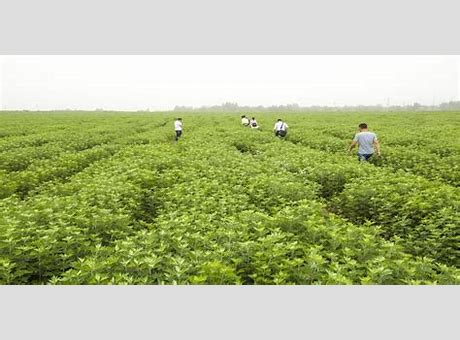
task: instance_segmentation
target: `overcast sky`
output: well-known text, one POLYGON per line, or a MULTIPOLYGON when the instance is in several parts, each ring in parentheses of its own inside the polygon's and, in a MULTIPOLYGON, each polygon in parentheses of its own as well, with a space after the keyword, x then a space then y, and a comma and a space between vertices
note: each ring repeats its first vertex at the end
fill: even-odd
POLYGON ((93 109, 97 108, 125 110, 162 110, 173 109, 175 105, 196 106, 220 104, 224 102, 236 102, 241 105, 276 105, 296 103, 302 106, 319 105, 370 105, 374 104, 393 105, 420 103, 430 105, 452 100, 460 100, 460 56, 0 56, 0 106, 6 110, 93 109))

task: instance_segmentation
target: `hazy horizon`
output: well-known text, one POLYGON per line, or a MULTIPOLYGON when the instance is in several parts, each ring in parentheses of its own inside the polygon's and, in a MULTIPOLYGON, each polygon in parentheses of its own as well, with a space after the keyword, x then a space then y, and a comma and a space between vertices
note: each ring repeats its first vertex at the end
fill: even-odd
POLYGON ((460 56, 225 56, 193 55, 189 56, 0 56, 0 107, 4 110, 92 110, 96 109, 130 111, 149 109, 153 111, 172 110, 176 106, 190 106, 194 107, 220 105, 226 102, 233 102, 243 106, 265 106, 295 104, 304 106, 410 105, 415 102, 425 105, 437 105, 443 102, 460 100, 460 56))

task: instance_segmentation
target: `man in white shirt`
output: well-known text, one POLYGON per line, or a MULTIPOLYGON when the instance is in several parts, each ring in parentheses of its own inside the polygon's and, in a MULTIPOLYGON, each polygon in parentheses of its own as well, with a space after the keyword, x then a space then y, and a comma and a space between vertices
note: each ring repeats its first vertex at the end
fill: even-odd
POLYGON ((183 123, 182 122, 182 118, 177 118, 174 123, 174 126, 176 135, 175 139, 177 142, 179 138, 182 134, 183 123))
POLYGON ((249 127, 250 123, 249 119, 244 115, 242 115, 241 118, 241 124, 246 127, 249 127))
POLYGON ((275 136, 284 137, 286 136, 287 132, 288 126, 282 119, 278 119, 274 126, 275 136))
POLYGON ((377 156, 380 156, 380 146, 379 142, 375 133, 369 131, 366 123, 359 124, 359 132, 355 136, 349 148, 350 153, 357 144, 359 146, 358 151, 358 157, 359 161, 367 161, 373 156, 374 152, 374 145, 377 152, 377 156))

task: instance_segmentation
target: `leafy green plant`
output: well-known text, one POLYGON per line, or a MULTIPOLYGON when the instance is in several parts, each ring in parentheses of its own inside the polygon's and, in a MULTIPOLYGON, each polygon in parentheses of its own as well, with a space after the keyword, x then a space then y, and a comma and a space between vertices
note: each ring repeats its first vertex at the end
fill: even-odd
POLYGON ((455 125, 458 119, 454 113, 412 113, 402 114, 287 113, 283 116, 291 127, 287 139, 274 138, 271 128, 279 114, 269 113, 258 116, 260 131, 240 128, 238 115, 221 113, 217 114, 181 113, 186 127, 180 143, 174 143, 171 114, 94 112, 64 113, 2 113, 0 118, 0 283, 5 284, 459 284, 459 216, 458 159, 460 152, 455 125), (354 132, 354 125, 366 120, 376 131, 382 144, 382 157, 364 165, 345 152, 354 132), (441 133, 438 122, 449 122, 441 133))

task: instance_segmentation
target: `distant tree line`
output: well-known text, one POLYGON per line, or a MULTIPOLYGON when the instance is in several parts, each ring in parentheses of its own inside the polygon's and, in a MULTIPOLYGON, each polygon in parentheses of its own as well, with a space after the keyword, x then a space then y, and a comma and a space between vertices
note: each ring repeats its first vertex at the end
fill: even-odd
MULTIPOLYGON (((423 105, 416 102, 409 105, 394 105, 390 106, 380 105, 335 106, 301 106, 298 104, 277 105, 267 106, 241 106, 236 103, 228 102, 219 105, 195 107, 189 106, 175 106, 173 111, 188 112, 248 112, 283 112, 310 111, 314 112, 323 111, 342 111, 346 112, 353 111, 460 111, 460 101, 450 101, 436 105, 423 105)), ((87 110, 63 108, 65 109, 41 110, 30 110, 26 109, 17 111, 29 112, 38 111, 56 112, 69 111, 89 111, 87 110)), ((93 111, 103 112, 101 111, 114 112, 118 111, 129 112, 137 110, 119 110, 97 108, 93 111)), ((136 112, 148 112, 152 109, 147 108, 136 112)), ((154 111, 166 111, 164 110, 152 110, 154 111)))
POLYGON ((409 105, 394 105, 390 106, 378 105, 337 106, 302 106, 295 104, 264 106, 241 106, 236 103, 228 102, 219 105, 195 107, 187 106, 175 106, 174 111, 180 111, 221 112, 257 112, 266 111, 270 112, 279 111, 285 112, 290 111, 460 111, 460 101, 452 101, 436 105, 423 105, 416 102, 409 105))

